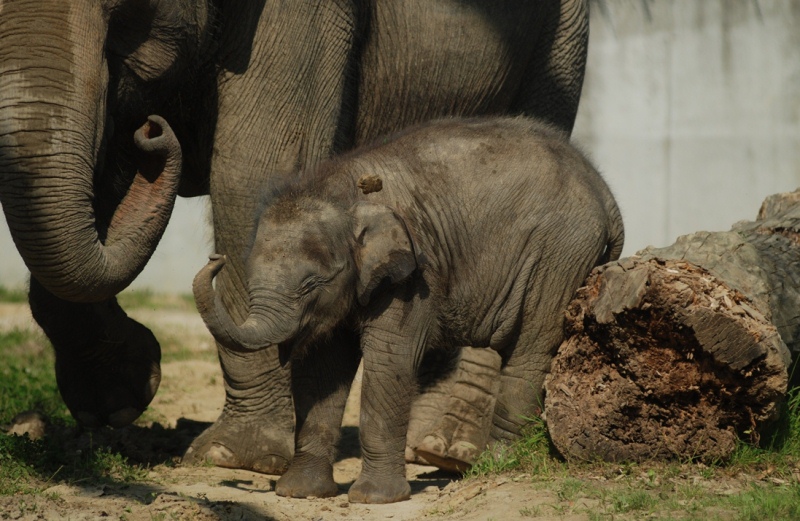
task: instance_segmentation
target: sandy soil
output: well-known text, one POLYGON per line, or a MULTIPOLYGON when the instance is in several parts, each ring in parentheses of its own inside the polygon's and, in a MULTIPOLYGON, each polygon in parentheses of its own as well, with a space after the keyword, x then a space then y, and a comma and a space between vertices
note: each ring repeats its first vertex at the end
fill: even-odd
MULTIPOLYGON (((91 446, 106 446, 125 455, 131 462, 144 463, 150 471, 132 482, 105 484, 91 480, 70 484, 55 484, 42 494, 0 497, 0 519, 137 520, 353 520, 501 520, 526 519, 582 521, 597 517, 596 512, 606 510, 595 501, 579 494, 566 498, 563 492, 564 477, 542 482, 522 474, 461 481, 432 467, 407 465, 407 474, 413 490, 411 500, 389 505, 349 505, 346 492, 360 471, 357 419, 359 385, 353 387, 345 418, 339 459, 335 466, 335 477, 341 493, 335 498, 302 500, 278 497, 273 491, 277 476, 207 466, 181 467, 180 456, 198 434, 219 416, 224 400, 221 371, 215 359, 213 342, 195 312, 160 310, 134 310, 130 314, 153 329, 160 338, 168 337, 173 360, 162 364, 162 385, 149 410, 134 425, 122 429, 58 434, 65 440, 64 450, 79 451, 91 446)), ((0 329, 34 327, 26 305, 0 304, 0 329)), ((634 514, 601 519, 639 519, 634 514)), ((600 483, 608 478, 597 476, 600 483)))

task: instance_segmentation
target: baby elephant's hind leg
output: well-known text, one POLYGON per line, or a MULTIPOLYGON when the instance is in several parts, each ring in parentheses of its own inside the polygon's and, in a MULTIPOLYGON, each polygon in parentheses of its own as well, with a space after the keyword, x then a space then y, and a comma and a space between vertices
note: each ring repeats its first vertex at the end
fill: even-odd
POLYGON ((561 322, 557 321, 546 330, 542 330, 537 327, 524 328, 517 343, 501 371, 499 392, 495 409, 490 443, 506 443, 515 441, 521 436, 523 427, 529 423, 532 418, 541 414, 543 406, 543 384, 554 354, 563 339, 561 322))
POLYGON ((498 398, 495 411, 490 443, 505 443, 519 439, 525 426, 543 411, 543 389, 545 377, 549 370, 554 356, 564 338, 564 312, 572 296, 592 267, 592 260, 598 256, 585 251, 592 243, 593 238, 566 234, 561 237, 562 242, 551 245, 555 252, 573 252, 570 256, 551 256, 538 259, 535 269, 526 284, 520 318, 519 333, 516 340, 501 351, 504 360, 498 398), (577 248, 576 243, 584 246, 577 248))

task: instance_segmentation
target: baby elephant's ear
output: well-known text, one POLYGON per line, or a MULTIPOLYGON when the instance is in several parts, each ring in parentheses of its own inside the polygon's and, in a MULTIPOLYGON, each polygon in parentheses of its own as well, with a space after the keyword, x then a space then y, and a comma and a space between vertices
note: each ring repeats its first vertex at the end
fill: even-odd
POLYGON ((356 254, 359 270, 359 276, 357 286, 357 297, 361 305, 367 305, 373 292, 387 278, 393 283, 398 283, 410 276, 417 266, 413 245, 403 220, 390 208, 384 205, 362 201, 353 206, 352 211, 355 222, 355 234, 358 250, 356 254))

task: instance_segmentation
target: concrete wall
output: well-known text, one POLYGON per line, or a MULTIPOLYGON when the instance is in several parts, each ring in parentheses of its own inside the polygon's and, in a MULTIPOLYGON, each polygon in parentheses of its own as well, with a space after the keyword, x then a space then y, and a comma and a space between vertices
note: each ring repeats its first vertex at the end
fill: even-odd
POLYGON ((699 230, 726 230, 737 220, 754 218, 765 195, 800 188, 800 0, 595 0, 592 5, 589 65, 574 136, 604 173, 621 206, 627 233, 625 256, 650 244, 660 246, 672 243, 677 236, 699 230))
MULTIPOLYGON (((622 208, 627 230, 625 256, 650 244, 659 246, 672 243, 677 236, 699 230, 724 230, 737 220, 753 219, 763 198, 772 193, 793 190, 800 186, 800 0, 592 0, 590 55, 585 86, 574 137, 604 173, 622 208)), ((133 287, 172 292, 189 292, 193 275, 203 265, 212 246, 206 199, 179 200, 174 216, 155 255, 133 287)), ((27 273, 11 241, 5 223, 0 221, 0 285, 23 286, 27 273)))

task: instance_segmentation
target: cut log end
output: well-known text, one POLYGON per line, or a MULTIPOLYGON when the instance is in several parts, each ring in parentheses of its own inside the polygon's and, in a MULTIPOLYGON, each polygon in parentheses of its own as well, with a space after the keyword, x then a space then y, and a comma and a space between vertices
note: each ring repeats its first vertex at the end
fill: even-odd
POLYGON ((774 326, 765 318, 769 311, 757 309, 746 297, 701 268, 686 261, 630 258, 595 269, 567 310, 567 338, 555 358, 546 382, 545 415, 554 445, 567 459, 619 461, 638 461, 667 458, 715 460, 726 459, 734 450, 738 436, 750 435, 754 442, 760 425, 774 417, 787 387, 787 351, 774 326))

